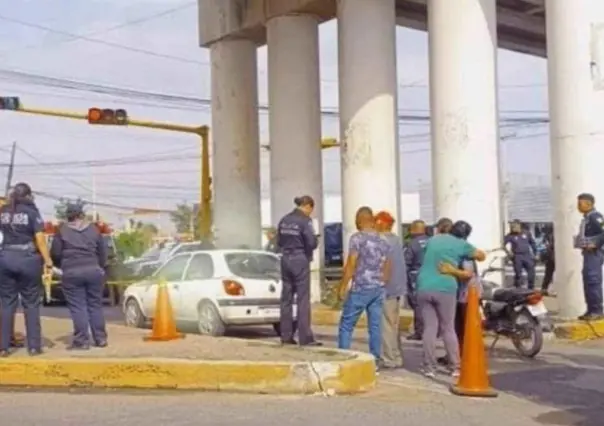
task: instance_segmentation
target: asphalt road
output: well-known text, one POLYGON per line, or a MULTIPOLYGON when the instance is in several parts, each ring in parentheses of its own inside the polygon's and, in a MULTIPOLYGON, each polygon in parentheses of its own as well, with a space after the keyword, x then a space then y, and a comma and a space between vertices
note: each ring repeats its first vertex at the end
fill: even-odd
MULTIPOLYGON (((78 394, 0 392, 0 411, 6 424, 62 426, 71 424, 102 425, 111 424, 115 426, 143 422, 147 425, 198 425, 201 419, 204 425, 290 426, 315 424, 328 425, 365 426, 369 424, 419 426, 485 426, 531 426, 535 425, 584 426, 601 424, 604 413, 604 343, 571 344, 548 341, 543 353, 535 360, 520 359, 506 342, 500 343, 490 355, 489 362, 492 385, 500 392, 498 399, 476 400, 451 396, 448 391, 449 379, 428 380, 418 375, 422 347, 417 343, 404 342, 405 369, 380 373, 378 389, 368 394, 352 397, 281 397, 186 393, 176 395, 149 393, 128 394, 122 393, 78 394)), ((230 331, 230 336, 254 339, 276 339, 270 327, 242 328, 230 331)), ((317 337, 332 347, 335 343, 335 329, 326 327, 315 328, 317 337)), ((367 351, 365 331, 360 329, 355 338, 355 349, 367 351)), ((44 314, 55 317, 69 317, 64 307, 44 308, 44 314)), ((106 308, 108 321, 121 322, 121 314, 117 308, 106 308)))

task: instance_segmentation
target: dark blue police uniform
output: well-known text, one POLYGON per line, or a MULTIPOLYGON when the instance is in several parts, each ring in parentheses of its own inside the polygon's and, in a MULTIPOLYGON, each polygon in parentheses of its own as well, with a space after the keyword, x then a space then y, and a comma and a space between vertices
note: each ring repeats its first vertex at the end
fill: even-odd
POLYGON ((526 271, 527 277, 528 288, 533 289, 535 285, 535 256, 537 252, 537 246, 535 241, 530 232, 523 231, 519 233, 510 233, 505 236, 504 241, 504 246, 510 244, 513 257, 512 261, 514 270, 514 287, 521 287, 522 274, 523 270, 526 271))
POLYGON ((416 287, 417 277, 420 269, 423 263, 424 255, 424 250, 429 238, 427 235, 417 235, 419 236, 414 236, 405 248, 404 254, 407 271, 407 280, 408 286, 407 299, 409 306, 414 310, 414 331, 412 337, 417 337, 421 338, 423 331, 423 323, 421 315, 418 308, 416 287))
POLYGON ((0 302, 2 306, 2 327, 0 341, 0 351, 4 352, 9 350, 15 315, 20 297, 25 319, 27 349, 34 354, 41 351, 42 343, 40 317, 40 306, 42 286, 43 262, 35 244, 35 234, 43 231, 43 222, 38 210, 33 202, 21 201, 15 205, 14 212, 11 206, 3 206, 0 210, 0 230, 3 236, 2 247, 0 254, 0 302))
POLYGON ((278 224, 277 235, 277 245, 282 255, 281 260, 282 287, 280 313, 280 328, 281 340, 284 344, 293 342, 294 327, 293 322, 293 313, 294 295, 296 296, 299 345, 313 344, 315 340, 311 328, 310 283, 310 263, 312 262, 313 252, 318 247, 318 241, 313 228, 312 220, 298 209, 284 216, 278 224))
POLYGON ((95 346, 102 347, 107 346, 107 335, 102 303, 103 288, 105 283, 105 275, 104 271, 107 261, 107 253, 106 246, 101 234, 95 225, 84 221, 74 221, 62 225, 53 240, 50 252, 54 263, 58 265, 62 271, 61 285, 74 326, 74 333, 71 349, 89 349, 91 342, 90 338, 92 334, 92 342, 95 346))
POLYGON ((603 251, 604 241, 604 217, 595 209, 584 215, 579 238, 583 241, 579 244, 582 249, 583 263, 582 275, 584 288, 584 294, 587 307, 587 314, 594 315, 602 315, 603 311, 603 299, 602 288, 603 280, 602 269, 604 261, 604 255, 603 251), (582 247, 587 244, 594 244, 597 249, 587 249, 582 247))

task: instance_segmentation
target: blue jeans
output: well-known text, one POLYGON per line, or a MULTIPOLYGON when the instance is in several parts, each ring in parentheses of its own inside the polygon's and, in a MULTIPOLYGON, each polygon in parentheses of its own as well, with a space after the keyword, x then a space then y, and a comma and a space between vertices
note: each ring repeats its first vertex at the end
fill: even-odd
POLYGON ((354 291, 350 291, 344 303, 340 320, 338 332, 338 347, 341 349, 350 349, 352 341, 352 335, 355 327, 362 313, 365 311, 367 315, 367 326, 369 337, 369 351, 375 357, 376 361, 380 359, 381 355, 381 333, 382 315, 384 296, 384 291, 382 287, 374 289, 354 291))

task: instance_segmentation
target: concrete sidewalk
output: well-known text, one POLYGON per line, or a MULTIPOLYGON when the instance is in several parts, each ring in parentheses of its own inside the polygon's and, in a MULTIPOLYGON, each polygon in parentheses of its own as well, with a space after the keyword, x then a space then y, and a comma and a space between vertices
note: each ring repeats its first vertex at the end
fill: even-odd
MULTIPOLYGON (((579 341, 597 339, 604 339, 604 320, 591 322, 575 321, 569 321, 558 318, 559 305, 557 298, 545 297, 544 301, 549 312, 554 328, 553 330, 556 337, 568 340, 579 341)), ((313 310, 312 319, 314 324, 318 326, 338 326, 341 314, 341 310, 332 308, 324 305, 314 305, 313 310)), ((400 323, 399 327, 402 332, 412 332, 413 314, 411 310, 401 309, 400 323)), ((362 328, 366 327, 366 317, 364 313, 361 317, 357 326, 362 328)))
MULTIPOLYGON (((44 318, 43 327, 45 354, 31 359, 24 349, 17 350, 11 357, 0 360, 0 386, 123 388, 177 389, 249 392, 254 393, 287 393, 310 394, 318 392, 340 394, 364 392, 374 387, 376 378, 374 361, 371 356, 357 352, 284 346, 272 343, 230 338, 218 338, 194 335, 187 335, 185 339, 168 342, 145 342, 142 338, 150 332, 116 325, 108 325, 110 347, 96 348, 86 351, 67 351, 71 338, 71 320, 44 318)), ((17 324, 23 324, 20 317, 17 324)))

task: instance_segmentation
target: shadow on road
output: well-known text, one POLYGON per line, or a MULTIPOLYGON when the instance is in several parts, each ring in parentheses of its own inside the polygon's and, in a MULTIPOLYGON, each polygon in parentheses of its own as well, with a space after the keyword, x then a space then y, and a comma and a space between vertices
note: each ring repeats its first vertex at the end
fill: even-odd
POLYGON ((538 416, 535 421, 544 425, 575 426, 591 426, 604 423, 602 419, 604 415, 604 386, 604 357, 577 354, 575 355, 558 355, 561 359, 561 363, 551 363, 538 359, 533 361, 538 368, 513 371, 497 372, 491 376, 493 386, 502 391, 554 408, 553 410, 538 416))

